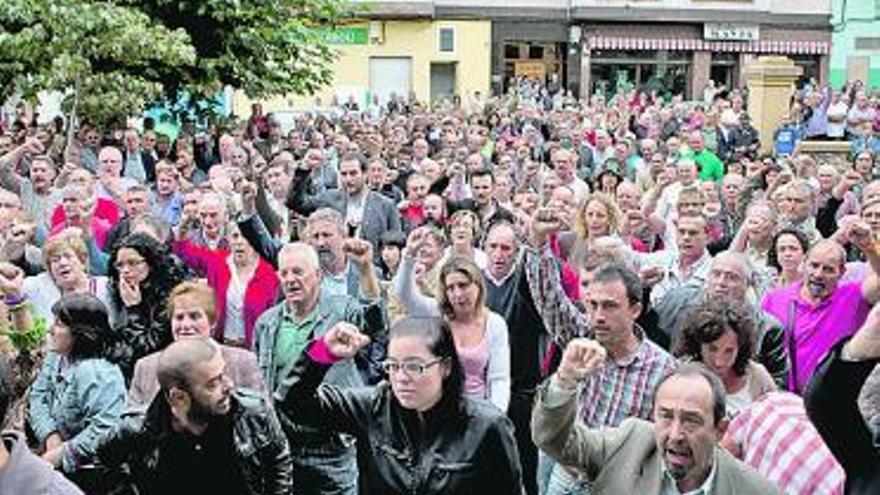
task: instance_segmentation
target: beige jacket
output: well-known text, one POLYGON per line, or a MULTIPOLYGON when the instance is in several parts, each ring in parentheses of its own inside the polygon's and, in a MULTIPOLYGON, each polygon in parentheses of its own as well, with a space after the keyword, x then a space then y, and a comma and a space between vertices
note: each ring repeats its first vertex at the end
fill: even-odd
MULTIPOLYGON (((593 482, 593 495, 617 495, 622 494, 659 495, 662 487, 662 459, 657 447, 652 423, 630 417, 617 428, 588 429, 581 421, 576 421, 577 402, 575 394, 558 407, 549 408, 545 403, 546 387, 538 393, 532 417, 531 426, 533 440, 541 450, 556 461, 584 472, 593 482)), ((715 479, 711 493, 715 495, 782 495, 781 491, 764 479, 751 468, 742 463, 720 448, 716 448, 716 468, 715 479)))

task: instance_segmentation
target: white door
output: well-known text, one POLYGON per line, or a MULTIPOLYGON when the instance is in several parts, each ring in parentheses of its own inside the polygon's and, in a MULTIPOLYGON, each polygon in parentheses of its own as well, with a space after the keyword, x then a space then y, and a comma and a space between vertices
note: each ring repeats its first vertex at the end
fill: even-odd
POLYGON ((369 61, 370 75, 370 90, 373 95, 377 95, 381 104, 387 103, 392 93, 396 94, 406 100, 411 90, 412 84, 412 60, 408 57, 371 57, 369 61))

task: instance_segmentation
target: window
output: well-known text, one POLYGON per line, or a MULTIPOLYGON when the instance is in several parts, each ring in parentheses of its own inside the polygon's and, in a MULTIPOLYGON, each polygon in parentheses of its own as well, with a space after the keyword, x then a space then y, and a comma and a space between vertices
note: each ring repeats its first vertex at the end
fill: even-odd
POLYGON ((855 49, 860 50, 880 50, 880 37, 855 37, 855 49))
POLYGON ((544 59, 544 47, 539 45, 531 45, 528 47, 529 59, 544 59))
POLYGON ((448 27, 444 28, 439 28, 439 51, 443 53, 451 53, 455 51, 454 32, 454 28, 448 27))
POLYGON ((520 59, 520 46, 517 44, 505 44, 504 49, 504 59, 520 59))

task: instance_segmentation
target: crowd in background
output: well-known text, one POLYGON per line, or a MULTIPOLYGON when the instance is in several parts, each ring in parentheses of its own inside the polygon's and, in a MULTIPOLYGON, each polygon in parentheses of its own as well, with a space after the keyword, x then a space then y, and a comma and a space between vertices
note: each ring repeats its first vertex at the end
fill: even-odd
POLYGON ((385 104, 334 101, 324 112, 302 112, 286 124, 254 103, 250 116, 204 127, 190 119, 175 127, 146 118, 99 126, 87 121, 41 123, 24 107, 0 129, 0 319, 3 329, 0 409, 7 429, 0 450, 0 486, 40 486, 52 493, 178 493, 192 485, 207 493, 339 494, 594 493, 876 493, 880 488, 880 373, 873 372, 880 350, 880 97, 856 81, 838 89, 803 81, 771 140, 762 144, 743 90, 710 87, 699 102, 635 89, 577 100, 554 79, 545 84, 521 78, 503 96, 458 98, 431 106, 395 95, 385 104), (852 149, 843 166, 800 151, 805 140, 847 140, 852 149))

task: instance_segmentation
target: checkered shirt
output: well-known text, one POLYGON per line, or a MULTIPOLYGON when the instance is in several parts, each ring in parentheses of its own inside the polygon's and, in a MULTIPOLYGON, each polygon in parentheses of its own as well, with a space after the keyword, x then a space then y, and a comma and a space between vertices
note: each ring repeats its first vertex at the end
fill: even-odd
POLYGON ((845 473, 808 418, 801 397, 787 392, 770 392, 741 412, 732 420, 727 432, 741 447, 744 462, 753 467, 770 482, 775 484, 788 495, 840 495, 844 493, 845 473))

